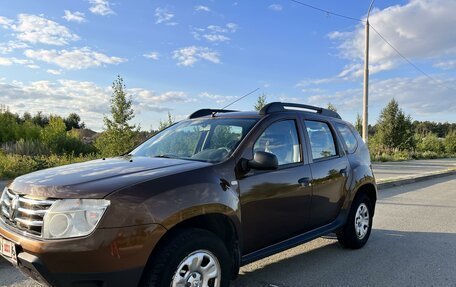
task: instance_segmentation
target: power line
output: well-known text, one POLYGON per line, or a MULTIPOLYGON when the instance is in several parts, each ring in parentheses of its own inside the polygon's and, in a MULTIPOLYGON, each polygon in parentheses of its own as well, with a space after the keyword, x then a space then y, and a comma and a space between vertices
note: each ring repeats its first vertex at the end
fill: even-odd
MULTIPOLYGON (((379 32, 371 25, 370 25, 376 34, 388 45, 402 58, 415 69, 428 78, 440 85, 448 89, 455 89, 453 88, 445 85, 440 81, 431 76, 425 72, 406 57, 396 48, 379 32)), ((353 17, 347 16, 327 10, 314 6, 295 0, 290 0, 290 1, 301 5, 324 13, 351 20, 365 23, 366 21, 367 20, 358 19, 353 17)))
POLYGON ((359 19, 353 17, 347 16, 340 14, 327 10, 314 6, 308 4, 295 0, 289 0, 291 1, 309 8, 331 15, 359 22, 365 22, 365 20, 359 19))
POLYGON ((409 64, 422 74, 431 80, 444 87, 448 89, 454 89, 445 85, 440 81, 431 76, 416 65, 412 62, 406 57, 396 48, 379 32, 371 25, 370 26, 379 37, 387 44, 403 59, 409 64))

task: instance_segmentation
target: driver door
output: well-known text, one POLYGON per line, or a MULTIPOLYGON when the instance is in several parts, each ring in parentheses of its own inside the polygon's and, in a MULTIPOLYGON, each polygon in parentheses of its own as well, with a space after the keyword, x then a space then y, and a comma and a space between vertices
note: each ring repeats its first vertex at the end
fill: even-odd
POLYGON ((285 119, 274 122, 267 127, 263 131, 256 139, 251 147, 253 153, 257 151, 263 151, 275 154, 278 158, 279 168, 275 170, 264 171, 252 170, 239 180, 243 237, 243 245, 244 255, 291 237, 297 234, 304 232, 309 224, 309 212, 311 200, 312 188, 306 183, 311 181, 311 174, 309 164, 304 164, 302 149, 302 137, 298 129, 298 122, 294 119, 285 119))

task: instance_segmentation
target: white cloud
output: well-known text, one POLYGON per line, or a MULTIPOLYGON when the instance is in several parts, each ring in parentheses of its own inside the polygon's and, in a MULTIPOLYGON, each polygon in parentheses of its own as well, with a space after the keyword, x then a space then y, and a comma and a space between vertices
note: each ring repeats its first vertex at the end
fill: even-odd
POLYGON ((224 26, 212 25, 210 25, 205 28, 193 28, 192 35, 193 35, 195 39, 199 40, 204 39, 210 42, 225 42, 230 40, 230 37, 226 36, 226 34, 230 33, 234 33, 238 30, 238 25, 234 23, 228 23, 224 26))
MULTIPOLYGON (((412 0, 404 5, 396 5, 380 10, 374 10, 369 19, 372 26, 376 29, 394 46, 403 54, 410 59, 433 59, 444 56, 456 54, 456 38, 453 31, 456 24, 456 18, 453 14, 456 9, 456 0, 412 0)), ((336 31, 329 34, 329 38, 339 43, 338 48, 342 57, 346 58, 357 64, 363 62, 364 52, 364 26, 360 23, 353 32, 342 32, 336 31)), ((403 61, 398 54, 371 29, 370 44, 370 61, 377 70, 388 70, 393 68, 403 61)))
POLYGON ((22 42, 14 40, 11 40, 5 43, 0 43, 0 54, 5 54, 13 52, 15 50, 20 49, 24 49, 29 47, 28 45, 22 42))
POLYGON ((12 62, 9 58, 1 57, 0 58, 0 66, 9 66, 13 64, 13 60, 12 62))
POLYGON ((75 22, 79 23, 86 22, 85 15, 84 13, 78 11, 72 12, 68 10, 66 10, 64 11, 65 15, 61 17, 70 22, 75 22))
POLYGON ((227 32, 233 33, 237 31, 238 27, 238 25, 234 23, 227 23, 225 26, 211 25, 208 26, 207 29, 213 32, 220 33, 229 33, 227 32))
POLYGON ((178 65, 187 66, 193 66, 197 62, 201 60, 205 60, 216 64, 220 63, 220 57, 219 53, 212 50, 207 47, 188 46, 190 47, 186 47, 173 51, 173 58, 178 61, 178 65))
POLYGON ((232 101, 237 97, 231 96, 225 96, 217 94, 207 93, 209 92, 204 92, 198 96, 206 102, 208 101, 206 100, 214 101, 218 104, 222 104, 231 101, 232 101))
MULTIPOLYGON (((0 79, 0 102, 8 104, 12 111, 22 113, 26 111, 28 112, 35 113, 39 111, 66 116, 71 112, 75 112, 79 114, 90 129, 102 130, 102 122, 103 115, 109 112, 109 102, 112 92, 111 87, 102 87, 92 82, 61 79, 56 81, 47 81, 47 80, 25 83, 14 81, 7 83, 0 79)), ((171 91, 158 93, 142 88, 127 89, 127 94, 132 95, 133 108, 137 114, 143 111, 150 111, 159 112, 168 111, 171 109, 162 104, 179 102, 185 103, 193 100, 183 92, 179 91, 171 91)))
POLYGON ((111 15, 115 15, 116 13, 112 10, 110 6, 110 2, 107 0, 89 0, 91 6, 89 9, 93 14, 102 15, 102 16, 111 15))
POLYGON ((155 11, 154 15, 156 20, 155 23, 157 24, 176 25, 178 24, 175 22, 171 22, 171 21, 175 16, 175 15, 164 8, 156 8, 155 11))
POLYGON ((81 82, 69 80, 59 80, 54 82, 48 81, 37 81, 26 84, 16 81, 9 83, 0 83, 0 102, 7 102, 9 107, 16 112, 30 112, 35 113, 39 111, 43 111, 64 116, 71 112, 75 112, 79 113, 90 127, 101 129, 102 115, 107 112, 107 107, 109 107, 109 102, 110 88, 101 88, 93 83, 89 82, 81 82))
POLYGON ((0 24, 3 28, 8 29, 10 28, 14 21, 8 18, 1 16, 0 17, 0 24))
POLYGON ((199 11, 210 12, 210 8, 206 6, 200 5, 199 6, 195 6, 194 9, 194 10, 198 12, 199 11))
POLYGON ((53 75, 59 75, 63 72, 60 70, 50 69, 49 68, 46 72, 53 75))
POLYGON ((26 14, 19 14, 17 22, 9 27, 15 32, 15 33, 18 40, 35 44, 37 43, 53 45, 66 45, 70 42, 80 40, 79 36, 70 32, 68 28, 48 19, 39 16, 26 14))
MULTIPOLYGON (((456 87, 456 78, 452 78, 438 79, 439 83, 421 75, 420 77, 399 77, 383 80, 371 81, 370 85, 369 100, 370 110, 383 107, 393 98, 399 101, 399 104, 406 114, 411 114, 414 119, 423 120, 447 120, 448 115, 456 114, 456 97, 454 97, 454 89, 450 89, 445 87, 456 87)), ((306 102, 312 105, 323 106, 330 102, 336 106, 340 112, 352 115, 362 111, 362 87, 335 91, 331 84, 331 90, 317 89, 305 89, 306 98, 297 98, 297 102, 306 102)), ((372 114, 370 122, 375 123, 378 115, 372 114)))
POLYGON ((169 111, 169 109, 160 105, 167 103, 188 103, 193 101, 185 92, 179 91, 171 91, 165 92, 160 94, 150 90, 138 88, 127 89, 127 93, 132 95, 133 102, 135 106, 135 110, 139 112, 148 111, 158 111, 156 112, 165 111, 169 111))
POLYGON ((19 59, 15 57, 0 57, 0 66, 10 66, 14 64, 25 65, 33 66, 34 64, 35 63, 31 60, 23 59, 19 59))
POLYGON ((159 53, 154 51, 147 53, 143 55, 144 57, 154 60, 158 60, 159 58, 159 53))
POLYGON ((283 9, 282 5, 278 4, 272 4, 268 6, 268 10, 269 9, 273 11, 282 11, 283 9))
POLYGON ((230 39, 230 38, 224 35, 220 34, 206 34, 202 35, 202 37, 211 42, 222 42, 229 41, 230 39))
POLYGON ((54 50, 56 49, 48 50, 33 50, 29 49, 25 51, 25 55, 30 58, 48 63, 51 63, 68 70, 77 70, 100 66, 108 64, 117 64, 125 62, 127 60, 122 58, 109 56, 102 53, 93 51, 87 47, 75 48, 71 50, 54 50))
POLYGON ((448 60, 446 61, 441 61, 435 64, 434 63, 434 67, 437 67, 445 70, 456 69, 456 60, 448 60))

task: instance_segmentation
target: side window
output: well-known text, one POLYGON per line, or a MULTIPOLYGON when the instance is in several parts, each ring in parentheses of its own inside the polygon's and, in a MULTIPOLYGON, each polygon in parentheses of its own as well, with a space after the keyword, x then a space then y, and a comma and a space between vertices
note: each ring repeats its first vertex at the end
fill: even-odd
POLYGON ((254 145, 254 152, 259 151, 265 151, 276 155, 278 159, 279 165, 301 162, 301 157, 300 146, 295 121, 293 120, 283 120, 285 121, 276 122, 269 126, 257 140, 254 145))
POLYGON ((328 124, 323 122, 313 121, 305 121, 306 126, 307 128, 307 132, 309 136, 312 153, 313 160, 337 155, 334 139, 328 124))
POLYGON ((350 128, 346 125, 338 123, 336 123, 336 127, 343 139, 347 148, 348 153, 352 153, 356 150, 357 146, 357 141, 355 136, 350 128))

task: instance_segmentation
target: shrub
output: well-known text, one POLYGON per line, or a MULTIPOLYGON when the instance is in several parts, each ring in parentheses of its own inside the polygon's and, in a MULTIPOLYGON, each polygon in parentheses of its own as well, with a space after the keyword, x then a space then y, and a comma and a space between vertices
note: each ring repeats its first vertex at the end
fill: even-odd
POLYGON ((437 135, 432 133, 428 133, 428 134, 424 136, 420 135, 416 135, 417 145, 417 151, 420 152, 432 152, 438 154, 440 154, 444 152, 444 148, 443 143, 437 136, 437 135))
POLYGON ((453 131, 449 133, 445 136, 444 143, 445 150, 447 153, 455 155, 456 153, 456 131, 453 131))
POLYGON ((83 156, 66 155, 60 156, 56 155, 44 156, 31 156, 23 155, 5 154, 0 152, 0 179, 11 179, 21 175, 25 174, 42 169, 58 166, 79 162, 87 161, 98 158, 98 156, 94 154, 83 156))

